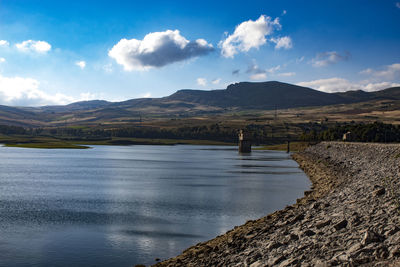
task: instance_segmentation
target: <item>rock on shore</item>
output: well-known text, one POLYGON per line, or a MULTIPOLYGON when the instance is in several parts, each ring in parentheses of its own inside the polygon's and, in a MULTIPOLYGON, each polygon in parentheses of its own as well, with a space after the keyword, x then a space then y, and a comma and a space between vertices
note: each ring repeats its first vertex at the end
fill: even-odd
POLYGON ((181 255, 157 264, 156 266, 287 266, 400 266, 400 150, 400 145, 323 142, 293 156, 312 181, 313 185, 310 191, 306 191, 303 199, 298 199, 296 204, 257 220, 251 221, 209 241, 198 244, 184 251, 181 255))

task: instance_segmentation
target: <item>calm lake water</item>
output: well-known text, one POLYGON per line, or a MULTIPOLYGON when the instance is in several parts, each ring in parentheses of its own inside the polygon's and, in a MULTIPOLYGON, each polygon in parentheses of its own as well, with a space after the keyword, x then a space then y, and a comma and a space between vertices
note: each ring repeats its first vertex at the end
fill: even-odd
POLYGON ((239 155, 235 147, 197 146, 180 145, 176 146, 98 146, 85 150, 47 150, 0 147, 0 266, 133 266, 137 264, 154 264, 156 258, 164 259, 177 255, 186 248, 199 242, 207 240, 249 220, 258 218, 295 202, 310 185, 308 179, 298 166, 285 152, 255 151, 250 155, 239 155))

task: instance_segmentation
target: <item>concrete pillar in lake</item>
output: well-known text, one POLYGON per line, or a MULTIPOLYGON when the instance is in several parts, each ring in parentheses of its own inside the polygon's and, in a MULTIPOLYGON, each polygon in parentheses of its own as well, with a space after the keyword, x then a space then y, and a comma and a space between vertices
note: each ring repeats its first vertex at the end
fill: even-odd
POLYGON ((243 130, 240 130, 239 135, 239 152, 242 153, 250 153, 251 151, 251 137, 250 133, 243 130))

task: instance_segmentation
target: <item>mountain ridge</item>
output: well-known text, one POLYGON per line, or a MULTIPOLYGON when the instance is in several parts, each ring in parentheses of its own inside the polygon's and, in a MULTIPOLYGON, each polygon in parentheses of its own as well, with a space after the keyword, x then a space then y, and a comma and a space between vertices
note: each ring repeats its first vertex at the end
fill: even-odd
POLYGON ((108 106, 142 106, 172 101, 178 101, 201 104, 210 106, 215 105, 223 108, 232 107, 271 109, 277 108, 289 108, 305 106, 320 106, 324 105, 353 103, 386 98, 394 100, 400 100, 400 87, 393 87, 384 89, 379 91, 369 92, 361 90, 357 90, 333 93, 327 93, 310 88, 276 81, 268 81, 266 82, 241 82, 228 85, 226 89, 214 89, 210 90, 192 89, 181 89, 168 96, 157 98, 135 98, 117 102, 113 102, 104 100, 92 100, 75 102, 65 105, 57 105, 34 107, 19 107, 7 106, 15 108, 26 108, 50 110, 58 110, 62 108, 70 110, 92 109, 101 108, 108 106), (265 103, 266 97, 271 103, 265 103), (305 95, 298 95, 300 93, 305 95))

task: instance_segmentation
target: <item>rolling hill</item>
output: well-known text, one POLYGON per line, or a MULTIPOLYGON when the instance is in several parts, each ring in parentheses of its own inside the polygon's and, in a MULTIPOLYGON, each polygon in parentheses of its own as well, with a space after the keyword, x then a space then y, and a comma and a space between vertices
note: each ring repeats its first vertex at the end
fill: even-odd
POLYGON ((385 100, 400 101, 400 87, 390 88, 376 92, 352 91, 341 93, 327 93, 304 87, 275 81, 267 82, 242 82, 229 85, 226 89, 212 90, 197 90, 183 89, 169 96, 161 98, 145 98, 135 99, 119 102, 111 102, 100 100, 78 102, 63 106, 23 107, 14 107, 0 106, 0 124, 10 124, 32 126, 57 125, 95 123, 101 123, 114 121, 127 122, 137 120, 143 115, 155 117, 183 116, 187 117, 208 114, 220 114, 231 111, 252 110, 267 110, 347 104, 385 100))

